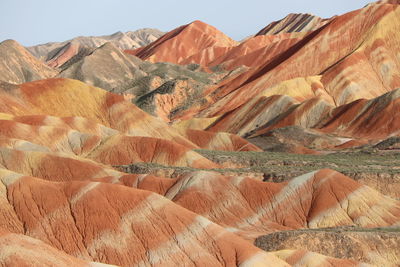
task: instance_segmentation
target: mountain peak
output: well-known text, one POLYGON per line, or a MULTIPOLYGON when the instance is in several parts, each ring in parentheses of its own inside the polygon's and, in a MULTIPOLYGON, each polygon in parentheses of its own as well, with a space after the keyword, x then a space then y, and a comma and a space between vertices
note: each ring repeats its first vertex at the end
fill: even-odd
POLYGON ((229 47, 237 45, 238 43, 214 27, 199 20, 196 20, 188 24, 181 26, 169 32, 154 42, 145 47, 142 48, 137 51, 134 51, 135 55, 142 59, 146 59, 153 62, 163 62, 178 63, 187 58, 202 51, 207 48, 212 47, 229 47))
POLYGON ((284 33, 301 32, 305 32, 312 31, 324 25, 326 21, 319 17, 308 13, 291 13, 282 19, 271 23, 264 28, 259 32, 255 35, 270 35, 284 33))

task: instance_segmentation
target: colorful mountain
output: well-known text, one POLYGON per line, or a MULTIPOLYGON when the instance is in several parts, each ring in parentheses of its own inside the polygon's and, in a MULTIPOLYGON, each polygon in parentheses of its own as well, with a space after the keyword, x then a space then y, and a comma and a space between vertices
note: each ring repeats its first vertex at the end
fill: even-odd
POLYGON ((240 42, 235 41, 214 27, 198 20, 166 33, 148 29, 97 37, 78 37, 65 42, 44 44, 26 49, 11 39, 0 44, 0 266, 357 266, 399 266, 400 186, 399 150, 400 144, 400 2, 388 0, 372 3, 359 10, 325 19, 309 14, 293 14, 267 25, 257 33, 240 42))

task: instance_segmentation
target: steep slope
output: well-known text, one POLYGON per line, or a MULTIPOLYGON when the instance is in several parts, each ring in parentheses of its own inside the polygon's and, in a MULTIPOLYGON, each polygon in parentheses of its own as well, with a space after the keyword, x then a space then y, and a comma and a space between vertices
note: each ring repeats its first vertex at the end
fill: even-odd
POLYGON ((53 77, 58 73, 52 69, 41 62, 31 55, 27 50, 14 40, 7 40, 0 43, 0 56, 2 59, 0 63, 0 81, 1 81, 13 84, 18 84, 31 81, 53 77))
POLYGON ((271 61, 275 58, 289 49, 302 39, 306 35, 302 33, 298 34, 287 34, 283 34, 264 36, 266 35, 252 37, 231 50, 224 55, 214 59, 214 60, 209 63, 210 66, 218 66, 225 69, 232 70, 241 66, 242 65, 249 67, 257 67, 266 62, 271 61))
POLYGON ((218 119, 206 129, 216 132, 221 131, 235 133, 241 136, 245 136, 249 133, 275 118, 281 114, 286 112, 298 102, 293 98, 281 95, 275 95, 277 96, 255 98, 247 103, 239 109, 225 114, 218 119))
POLYGON ((197 53, 209 47, 227 47, 234 46, 236 42, 215 28, 200 21, 195 21, 191 23, 180 27, 167 33, 156 41, 142 48, 132 51, 125 51, 129 53, 132 53, 142 59, 152 62, 164 62, 179 63, 188 57, 197 53))
POLYGON ((154 163, 172 166, 206 168, 218 167, 217 165, 194 152, 191 149, 173 142, 157 138, 129 136, 123 135, 116 131, 112 132, 109 128, 111 134, 107 134, 102 136, 85 133, 61 127, 29 125, 8 120, 0 120, 0 140, 1 146, 24 151, 55 152, 60 152, 89 158, 105 164, 115 165, 130 164, 140 162, 154 163))
POLYGON ((204 172, 188 173, 178 178, 170 187, 161 179, 144 178, 139 186, 143 189, 152 190, 167 197, 182 206, 204 216, 235 233, 248 239, 253 239, 265 232, 270 232, 287 229, 312 228, 319 228, 349 225, 355 225, 363 227, 389 226, 398 224, 400 217, 400 210, 399 201, 388 198, 368 187, 364 186, 341 174, 331 170, 322 170, 307 174, 284 183, 268 183, 257 181, 251 178, 235 176, 224 176, 214 173, 204 172), (202 199, 201 204, 195 199, 202 199), (145 180, 151 179, 151 183, 145 180))
MULTIPOLYGON (((242 136, 254 138, 271 134, 273 130, 290 126, 298 126, 307 129, 315 129, 317 135, 329 134, 356 139, 369 140, 378 140, 397 135, 400 133, 400 128, 398 115, 399 105, 399 93, 400 89, 397 89, 371 100, 361 99, 336 108, 320 98, 312 98, 299 104, 289 97, 285 96, 260 97, 252 100, 242 107, 221 117, 213 122, 207 129, 214 132, 223 131, 238 134, 242 136)), ((326 138, 326 145, 331 146, 341 145, 339 139, 330 141, 326 138)), ((303 142, 307 146, 311 144, 303 142)))
POLYGON ((265 124, 261 126, 257 129, 255 129, 257 135, 268 132, 275 129, 280 128, 296 125, 305 128, 313 128, 315 127, 329 116, 334 107, 325 101, 319 98, 312 98, 312 99, 305 101, 298 105, 293 105, 289 110, 285 112, 280 114, 265 124))
MULTIPOLYGON (((318 98, 313 99, 306 101, 299 105, 293 105, 286 112, 282 112, 277 116, 248 134, 247 137, 260 137, 270 135, 274 129, 283 128, 290 126, 298 126, 306 128, 313 128, 318 131, 315 133, 319 135, 326 134, 335 134, 333 135, 349 138, 347 141, 354 141, 356 146, 358 138, 361 144, 368 140, 376 141, 400 134, 399 118, 398 117, 400 89, 397 89, 376 98, 370 100, 362 99, 335 108, 318 98)), ((332 140, 325 143, 326 147, 340 146, 340 138, 336 141, 332 140)), ((223 118, 220 123, 216 122, 216 126, 211 126, 211 130, 221 129, 225 123, 223 118)), ((351 147, 351 144, 344 144, 343 148, 351 147)), ((230 117, 224 115, 225 121, 230 117)), ((323 146, 318 148, 323 150, 323 146)), ((226 127, 225 130, 230 131, 226 127)), ((302 143, 307 145, 307 142, 302 143)))

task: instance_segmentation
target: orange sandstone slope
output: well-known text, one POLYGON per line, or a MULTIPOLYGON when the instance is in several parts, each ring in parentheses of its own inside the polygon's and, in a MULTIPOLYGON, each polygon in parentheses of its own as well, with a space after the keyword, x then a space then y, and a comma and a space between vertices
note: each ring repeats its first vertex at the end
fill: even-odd
POLYGON ((151 62, 164 62, 179 63, 189 57, 209 47, 219 47, 224 48, 233 46, 237 44, 236 42, 212 26, 208 25, 205 23, 197 20, 189 24, 180 27, 174 30, 169 32, 154 42, 146 46, 133 51, 125 51, 135 55, 142 59, 145 59, 151 62))
POLYGON ((306 34, 300 33, 292 34, 284 33, 277 35, 268 35, 256 36, 249 38, 236 46, 228 47, 217 47, 213 46, 203 50, 198 53, 191 56, 180 62, 180 64, 189 64, 194 63, 209 67, 217 67, 220 69, 233 70, 241 66, 253 67, 257 67, 265 62, 274 58, 291 47, 303 38, 306 34))
MULTIPOLYGON (((325 170, 299 177, 288 183, 279 184, 265 183, 242 177, 228 177, 206 172, 193 173, 174 179, 159 178, 146 175, 128 175, 114 170, 107 166, 80 157, 43 151, 36 152, 25 146, 25 151, 2 148, 0 152, 2 205, 0 214, 3 218, 0 226, 8 231, 37 238, 71 255, 87 261, 98 261, 125 266, 133 264, 165 264, 170 265, 185 262, 194 262, 200 265, 213 265, 262 264, 268 266, 286 266, 273 255, 262 252, 238 236, 252 239, 261 234, 280 229, 345 225, 357 225, 371 227, 397 224, 399 219, 399 203, 380 194, 336 172, 325 170), (292 195, 302 195, 295 202, 292 195), (344 203, 348 203, 349 208, 343 208, 344 203), (227 201, 221 203, 221 197, 227 201), (292 217, 287 214, 297 214, 292 217), (324 197, 332 194, 330 198, 324 197)), ((39 124, 41 120, 54 125, 57 121, 52 117, 43 119, 39 117, 30 124, 39 124)), ((59 124, 74 125, 70 120, 59 120, 59 124)), ((12 117, 17 120, 22 121, 30 117, 12 117)), ((290 262, 294 260, 283 258, 290 262)))

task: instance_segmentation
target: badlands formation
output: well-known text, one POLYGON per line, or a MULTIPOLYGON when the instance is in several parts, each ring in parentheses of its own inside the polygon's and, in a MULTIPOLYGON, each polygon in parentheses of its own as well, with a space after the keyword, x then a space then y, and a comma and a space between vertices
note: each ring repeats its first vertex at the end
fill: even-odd
POLYGON ((380 1, 349 13, 325 19, 308 14, 292 14, 268 25, 244 41, 235 41, 214 27, 198 20, 166 33, 150 29, 98 37, 80 37, 60 43, 50 43, 26 48, 11 39, 0 44, 0 266, 400 266, 400 1, 380 1))

